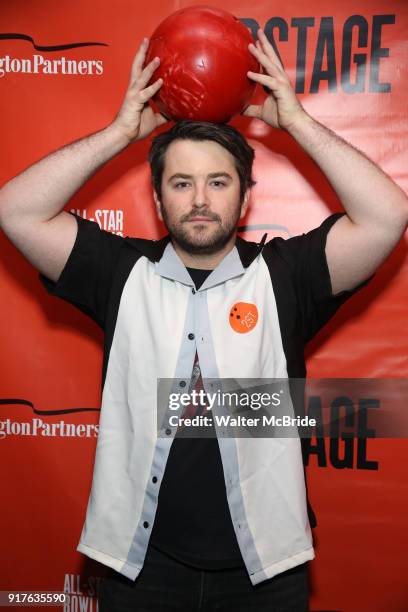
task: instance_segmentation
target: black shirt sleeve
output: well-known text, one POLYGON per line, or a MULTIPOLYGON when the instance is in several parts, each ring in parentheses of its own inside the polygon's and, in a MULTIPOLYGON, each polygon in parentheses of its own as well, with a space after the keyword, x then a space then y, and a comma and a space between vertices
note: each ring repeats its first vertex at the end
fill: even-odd
POLYGON ((83 218, 71 212, 76 219, 78 226, 77 236, 72 250, 57 282, 54 282, 39 272, 39 278, 50 295, 60 297, 78 308, 97 322, 104 329, 106 310, 111 284, 124 240, 124 238, 101 229, 97 223, 83 218))
POLYGON ((312 338, 335 313, 342 304, 363 287, 373 278, 374 274, 351 290, 346 290, 333 295, 330 276, 325 250, 327 234, 336 221, 346 213, 335 213, 325 219, 320 226, 304 234, 287 239, 277 239, 277 246, 280 256, 284 258, 290 268, 295 290, 298 307, 301 317, 304 341, 306 342, 312 338))

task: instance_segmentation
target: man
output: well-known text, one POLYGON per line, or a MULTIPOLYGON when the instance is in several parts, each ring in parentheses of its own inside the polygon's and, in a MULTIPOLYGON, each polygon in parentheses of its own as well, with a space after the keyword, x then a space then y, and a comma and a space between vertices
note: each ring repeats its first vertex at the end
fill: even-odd
POLYGON ((247 209, 252 179, 253 152, 239 133, 229 126, 182 122, 153 141, 150 158, 157 215, 165 222, 170 235, 158 241, 116 236, 99 229, 98 225, 61 210, 78 188, 103 164, 131 143, 146 137, 167 119, 153 112, 147 102, 161 86, 160 79, 148 85, 158 64, 157 58, 143 69, 148 40, 143 41, 133 63, 129 87, 118 115, 108 128, 56 151, 7 183, 0 192, 0 221, 5 233, 38 270, 49 292, 70 301, 93 318, 105 331, 102 407, 93 483, 86 519, 78 550, 111 568, 111 573, 101 582, 100 611, 149 610, 307 610, 307 562, 314 557, 308 514, 299 439, 179 439, 169 426, 157 432, 156 407, 157 378, 175 379, 181 389, 200 389, 206 378, 280 378, 305 376, 303 346, 353 292, 363 285, 394 247, 408 224, 407 196, 375 164, 309 116, 298 102, 287 76, 261 30, 257 42, 249 47, 266 72, 247 75, 271 91, 262 106, 249 106, 243 114, 288 131, 319 165, 338 194, 347 214, 330 215, 318 229, 286 241, 278 239, 259 245, 236 238, 236 225, 247 209), (244 317, 250 312, 245 330, 240 324, 240 308, 244 317))

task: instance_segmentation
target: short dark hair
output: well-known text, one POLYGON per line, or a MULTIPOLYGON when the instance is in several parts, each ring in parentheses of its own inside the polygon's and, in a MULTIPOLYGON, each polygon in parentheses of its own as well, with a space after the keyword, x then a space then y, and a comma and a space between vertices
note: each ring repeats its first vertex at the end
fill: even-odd
POLYGON ((235 128, 229 125, 200 121, 183 120, 177 122, 168 130, 156 136, 152 141, 148 157, 150 163, 152 184, 161 202, 161 185, 164 168, 164 157, 168 147, 172 142, 179 139, 184 140, 202 141, 207 140, 214 141, 226 149, 233 155, 240 182, 240 198, 242 203, 246 190, 256 184, 252 177, 252 168, 255 155, 255 151, 248 143, 242 134, 235 128))

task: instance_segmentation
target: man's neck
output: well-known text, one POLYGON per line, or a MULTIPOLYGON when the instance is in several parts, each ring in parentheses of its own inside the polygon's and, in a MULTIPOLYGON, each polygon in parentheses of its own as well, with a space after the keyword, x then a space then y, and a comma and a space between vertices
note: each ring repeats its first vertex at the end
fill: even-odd
POLYGON ((173 246, 177 254, 183 262, 186 267, 198 269, 212 270, 216 268, 229 252, 234 248, 236 239, 236 233, 225 246, 219 251, 213 254, 191 254, 180 247, 176 242, 172 240, 173 246))

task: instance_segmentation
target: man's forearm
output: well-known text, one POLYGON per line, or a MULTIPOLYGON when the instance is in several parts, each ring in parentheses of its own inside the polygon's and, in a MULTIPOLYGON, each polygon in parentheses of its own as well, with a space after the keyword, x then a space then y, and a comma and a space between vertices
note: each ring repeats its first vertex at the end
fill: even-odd
POLYGON ((59 213, 74 194, 100 167, 126 147, 130 141, 115 126, 111 125, 105 129, 67 145, 50 154, 25 170, 4 185, 0 191, 0 219, 5 220, 15 218, 31 218, 37 221, 46 221, 51 219, 59 213))
POLYGON ((400 224, 402 219, 407 218, 407 198, 403 191, 373 162, 336 134, 306 114, 289 128, 289 132, 318 165, 327 178, 337 194, 349 217, 356 224, 365 225, 376 224, 400 224))

